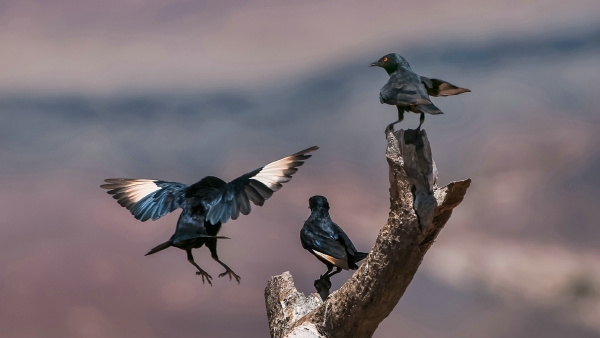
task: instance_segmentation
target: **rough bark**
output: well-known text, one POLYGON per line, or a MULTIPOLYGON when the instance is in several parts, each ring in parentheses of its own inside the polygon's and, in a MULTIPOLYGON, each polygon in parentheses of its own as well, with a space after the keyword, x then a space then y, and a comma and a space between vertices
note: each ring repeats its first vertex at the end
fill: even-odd
POLYGON ((357 337, 371 337, 381 321, 388 316, 404 293, 421 263, 424 256, 450 217, 453 209, 461 203, 471 180, 453 182, 442 188, 437 188, 437 170, 431 155, 430 145, 424 130, 417 135, 414 130, 392 132, 388 129, 386 136, 388 141, 386 155, 389 166, 390 192, 390 210, 387 224, 381 229, 374 246, 362 265, 340 289, 334 292, 323 302, 316 293, 306 297, 294 287, 292 276, 287 272, 270 279, 265 290, 266 304, 271 336, 276 338, 293 337, 357 337))

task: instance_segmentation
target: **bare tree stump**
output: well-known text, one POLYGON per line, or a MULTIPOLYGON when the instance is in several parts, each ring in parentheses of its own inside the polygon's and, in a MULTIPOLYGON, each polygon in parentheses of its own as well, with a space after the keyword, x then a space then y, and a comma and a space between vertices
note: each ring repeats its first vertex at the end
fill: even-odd
POLYGON ((453 209, 461 203, 471 180, 453 182, 442 188, 437 188, 437 172, 426 133, 423 129, 418 135, 414 130, 392 132, 386 131, 387 142, 386 157, 389 165, 390 193, 391 206, 387 223, 380 231, 375 244, 365 261, 349 280, 338 290, 334 292, 323 302, 316 293, 306 297, 294 287, 292 277, 288 272, 270 278, 265 290, 266 304, 271 336, 275 338, 294 337, 362 338, 372 336, 381 321, 387 317, 403 295, 427 252, 450 217, 453 209))

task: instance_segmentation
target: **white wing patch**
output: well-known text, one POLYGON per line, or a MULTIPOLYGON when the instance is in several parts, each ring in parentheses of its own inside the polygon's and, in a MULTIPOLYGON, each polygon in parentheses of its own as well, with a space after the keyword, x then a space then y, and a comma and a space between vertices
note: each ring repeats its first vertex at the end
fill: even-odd
POLYGON ((112 182, 112 184, 116 184, 120 185, 119 189, 123 189, 119 193, 124 194, 126 199, 133 203, 137 203, 146 196, 163 188, 156 185, 155 180, 141 179, 135 179, 133 180, 121 180, 117 182, 112 182))
POLYGON ((297 171, 296 167, 302 164, 302 161, 295 158, 297 156, 289 156, 266 165, 257 175, 251 178, 252 179, 260 182, 273 191, 278 191, 282 187, 281 183, 285 183, 291 180, 291 175, 297 171))
POLYGON ((313 253, 319 257, 320 257, 334 265, 345 270, 349 270, 347 259, 339 259, 314 250, 312 250, 313 253))

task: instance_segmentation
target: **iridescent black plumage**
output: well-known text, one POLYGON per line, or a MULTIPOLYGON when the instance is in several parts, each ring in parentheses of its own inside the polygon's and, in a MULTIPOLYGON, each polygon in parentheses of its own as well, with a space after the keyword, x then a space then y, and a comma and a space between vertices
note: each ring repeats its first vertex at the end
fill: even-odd
POLYGON ((217 236, 222 224, 231 219, 236 220, 240 214, 247 215, 251 210, 250 202, 260 206, 287 182, 291 180, 292 176, 305 161, 313 155, 306 155, 319 147, 311 147, 243 175, 228 183, 216 177, 208 176, 190 186, 180 183, 146 179, 107 179, 102 187, 117 200, 120 205, 128 209, 135 218, 143 222, 150 219, 155 220, 178 208, 182 208, 175 232, 169 240, 153 248, 146 255, 153 254, 172 246, 185 250, 189 262, 197 268, 197 275, 201 275, 204 284, 205 278, 210 285, 212 277, 195 263, 191 250, 206 245, 211 252, 211 257, 227 270, 218 277, 227 275, 239 282, 241 278, 217 257, 217 239, 228 237, 217 236))
POLYGON ((357 251, 353 244, 344 231, 335 223, 331 219, 329 213, 329 203, 325 197, 316 195, 309 199, 309 207, 311 210, 311 215, 305 222, 300 234, 301 241, 303 248, 310 252, 318 259, 326 265, 328 269, 326 273, 322 276, 328 278, 344 270, 350 269, 354 270, 358 268, 357 263, 369 254, 357 251), (337 267, 336 271, 332 273, 333 267, 337 267))
POLYGON ((384 56, 376 62, 370 64, 370 66, 376 66, 384 68, 390 77, 388 81, 382 88, 380 92, 380 102, 396 106, 398 111, 398 120, 387 127, 390 128, 395 124, 401 122, 404 116, 404 112, 410 111, 421 115, 418 131, 424 121, 425 113, 435 115, 444 113, 431 102, 428 96, 444 96, 457 95, 466 92, 470 92, 469 89, 457 87, 445 81, 437 79, 431 79, 417 75, 413 72, 408 63, 403 57, 396 53, 392 53, 384 56))

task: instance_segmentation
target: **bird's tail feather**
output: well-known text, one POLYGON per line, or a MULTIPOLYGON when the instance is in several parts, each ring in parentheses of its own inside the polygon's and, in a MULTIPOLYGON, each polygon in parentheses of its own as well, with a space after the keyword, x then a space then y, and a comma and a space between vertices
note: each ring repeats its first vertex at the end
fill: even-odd
POLYGON ((203 238, 220 239, 231 239, 231 238, 224 236, 218 236, 202 235, 203 234, 199 235, 196 237, 203 238))
POLYGON ((418 110, 419 113, 425 113, 433 115, 443 114, 443 112, 437 107, 433 104, 429 104, 425 105, 416 105, 414 109, 417 110, 418 110))
POLYGON ((368 256, 368 253, 360 252, 356 252, 354 255, 354 262, 358 262, 362 260, 368 256))
POLYGON ((352 257, 352 261, 350 265, 349 263, 349 267, 353 270, 355 270, 359 267, 355 264, 358 262, 362 260, 367 257, 368 253, 360 252, 356 252, 352 257))
POLYGON ((155 253, 163 250, 172 246, 173 242, 171 241, 167 241, 151 249, 145 256, 151 255, 155 253))

